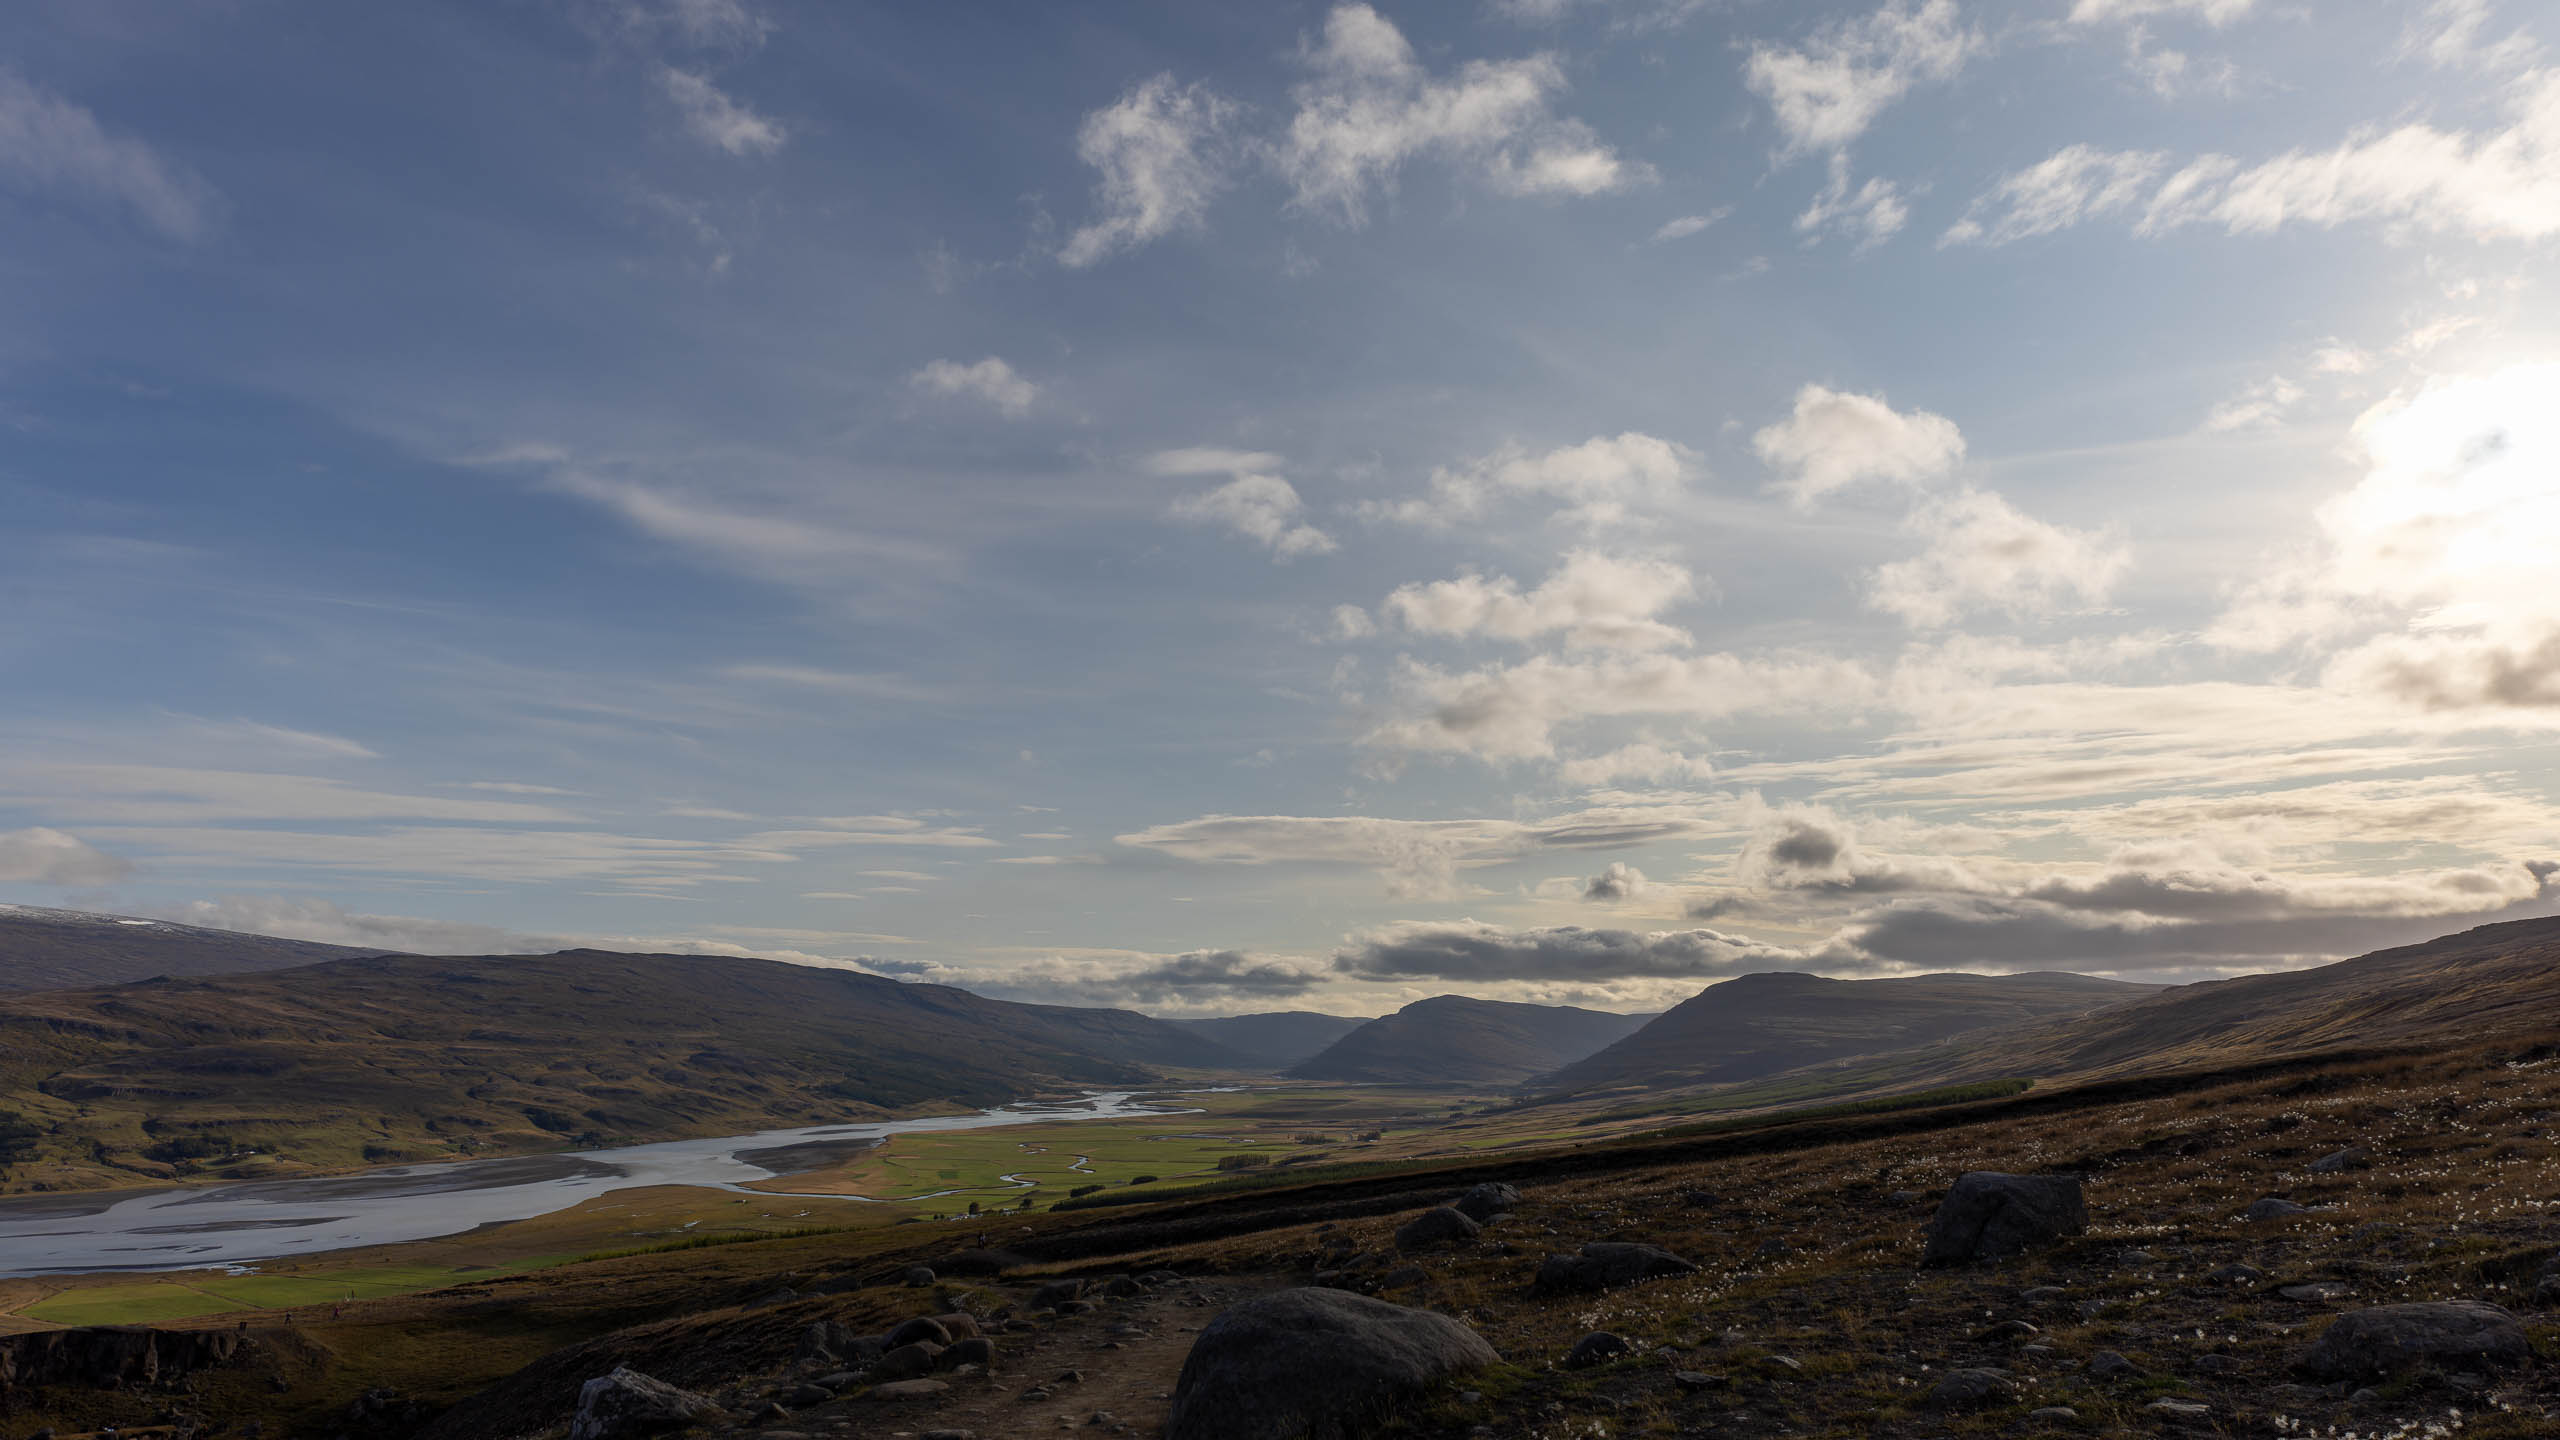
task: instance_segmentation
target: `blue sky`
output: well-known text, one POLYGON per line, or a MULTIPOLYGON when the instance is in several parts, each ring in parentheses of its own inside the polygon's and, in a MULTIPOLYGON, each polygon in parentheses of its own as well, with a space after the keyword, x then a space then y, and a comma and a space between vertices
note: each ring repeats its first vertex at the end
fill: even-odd
POLYGON ((2288 5, 2272 0, 2045 0, 1794 6, 1598 0, 1383 5, 961 7, 617 0, 358 7, 77 0, 0 15, 0 525, 0 895, 366 944, 467 952, 580 943, 829 960, 1015 995, 1193 1013, 1290 1007, 1368 1014, 1443 990, 1646 1009, 1743 970, 2077 969, 2172 979, 2298 964, 2554 907, 2560 844, 2560 337, 2550 319, 2560 208, 2560 57, 2520 4, 2288 5))

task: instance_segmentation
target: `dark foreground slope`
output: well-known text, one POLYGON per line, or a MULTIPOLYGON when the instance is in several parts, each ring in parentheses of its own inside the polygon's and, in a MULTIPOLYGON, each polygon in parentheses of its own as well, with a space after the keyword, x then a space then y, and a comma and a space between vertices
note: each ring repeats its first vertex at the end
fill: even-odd
POLYGON ((1851 981, 1778 971, 1746 976, 1710 986, 1621 1041, 1557 1072, 1540 1087, 1564 1096, 1654 1090, 1747 1080, 1843 1057, 1899 1050, 1990 1027, 2012 1027, 2061 1014, 2075 1015, 2153 994, 2157 988, 2059 972, 1999 976, 1952 974, 1851 981))
POLYGON ((242 974, 306 965, 326 960, 380 954, 384 951, 189 926, 166 921, 27 906, 0 905, 0 991, 70 988, 115 984, 152 977, 242 974))
POLYGON ((1632 1032, 1651 1018, 1567 1007, 1488 1001, 1451 994, 1412 1003, 1394 1014, 1363 1024, 1319 1055, 1289 1070, 1297 1078, 1377 1083, 1514 1085, 1575 1061, 1632 1032))
POLYGON ((1282 1070, 1311 1058, 1367 1022, 1363 1020, 1313 1012, 1290 1011, 1183 1020, 1173 1022, 1219 1045, 1238 1068, 1282 1070))
POLYGON ((1010 1004, 943 987, 759 960, 575 951, 537 957, 367 957, 256 975, 184 979, 0 998, 0 1111, 18 1111, 48 1131, 0 1175, 0 1190, 110 1184, 246 1165, 255 1173, 543 1149, 992 1104, 1051 1089, 1141 1082, 1162 1065, 1217 1064, 1221 1052, 1197 1035, 1133 1012, 1010 1004))

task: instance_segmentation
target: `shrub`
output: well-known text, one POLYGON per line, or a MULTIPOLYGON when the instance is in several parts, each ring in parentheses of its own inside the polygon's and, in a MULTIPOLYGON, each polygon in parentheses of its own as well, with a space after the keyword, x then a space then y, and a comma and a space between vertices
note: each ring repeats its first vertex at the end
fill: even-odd
POLYGON ((1233 1171, 1264 1166, 1270 1164, 1270 1158, 1266 1155, 1246 1153, 1224 1155, 1217 1161, 1216 1168, 1221 1171, 1233 1171))

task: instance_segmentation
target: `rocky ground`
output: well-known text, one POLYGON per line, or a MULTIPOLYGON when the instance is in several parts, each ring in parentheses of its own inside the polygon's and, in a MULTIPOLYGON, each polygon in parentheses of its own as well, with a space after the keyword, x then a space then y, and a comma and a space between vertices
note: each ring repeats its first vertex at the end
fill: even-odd
MULTIPOLYGON (((1467 1184, 1353 1185, 1209 1205, 1037 1217, 1002 1234, 907 1226, 890 1247, 833 1255, 830 1238, 752 1245, 764 1292, 659 1315, 558 1351, 459 1405, 385 1400, 377 1417, 343 1405, 277 1426, 329 1440, 416 1432, 425 1440, 568 1436, 583 1387, 621 1366, 692 1394, 667 1419, 707 1438, 1124 1435, 1227 1440, 1323 1433, 1328 1395, 1353 1408, 1331 1433, 1460 1437, 2145 1435, 2421 1437, 2560 1436, 2560 1060, 2511 1050, 2295 1065, 2086 1107, 2004 1108, 1834 1137, 1777 1132, 1661 1163, 1516 1170, 1515 1190, 1478 1193, 1465 1219, 1437 1210, 1467 1184), (1979 1211, 1947 1199, 1969 1172, 2075 1177, 1979 1211), (956 1235, 1019 1252, 951 1256, 956 1235), (1932 1224, 1959 1252, 1921 1264, 1932 1224), (1315 1295, 1277 1325, 1272 1297, 1315 1295), (949 1346, 912 1322, 938 1320, 949 1346), (929 1282, 908 1267, 942 1259, 929 1282)), ((178 1425, 207 1440, 241 1402, 208 1396, 178 1425)), ((648 1432, 592 1401, 577 1440, 648 1432)), ((628 1296, 663 1278, 628 1270, 611 1279, 628 1296)), ((531 1302, 476 1300, 494 1325, 531 1302)), ((23 1437, 45 1410, 22 1403, 7 1433, 23 1437)))

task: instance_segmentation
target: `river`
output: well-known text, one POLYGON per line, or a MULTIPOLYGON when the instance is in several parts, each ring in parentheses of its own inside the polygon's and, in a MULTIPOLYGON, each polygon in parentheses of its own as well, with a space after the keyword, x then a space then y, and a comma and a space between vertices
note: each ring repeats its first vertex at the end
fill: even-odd
MULTIPOLYGON (((1025 1102, 968 1115, 780 1130, 578 1152, 381 1168, 347 1175, 147 1191, 80 1192, 0 1199, 0 1277, 97 1271, 161 1270, 225 1265, 432 1238, 558 1211, 614 1190, 643 1186, 688 1185, 737 1190, 745 1183, 809 1168, 889 1135, 1184 1112, 1155 1094, 1111 1090, 1056 1104, 1025 1102)), ((766 1191, 741 1191, 774 1202, 791 1197, 766 1191)))

